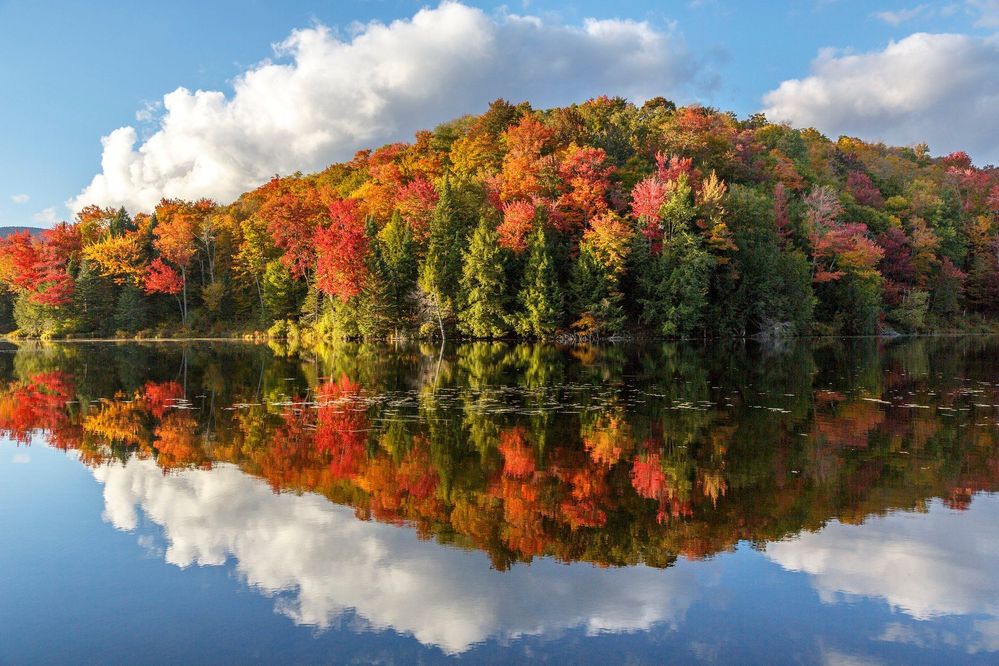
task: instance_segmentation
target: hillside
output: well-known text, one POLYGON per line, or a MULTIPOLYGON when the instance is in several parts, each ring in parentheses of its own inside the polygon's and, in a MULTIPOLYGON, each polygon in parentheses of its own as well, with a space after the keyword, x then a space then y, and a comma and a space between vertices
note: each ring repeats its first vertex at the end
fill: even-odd
POLYGON ((273 335, 371 339, 400 333, 469 338, 644 335, 664 337, 872 333, 887 328, 918 333, 992 319, 999 305, 997 242, 999 171, 975 167, 963 152, 934 158, 926 146, 895 147, 770 123, 761 115, 745 119, 699 106, 678 107, 659 97, 639 107, 621 99, 599 98, 583 104, 540 111, 498 100, 481 116, 464 117, 417 134, 413 142, 386 145, 314 174, 277 178, 229 204, 167 200, 133 218, 123 210, 88 207, 70 225, 48 232, 42 240, 8 242, 0 249, 16 266, 6 274, 18 327, 29 336, 177 328, 207 332, 271 326, 273 335))
POLYGON ((26 231, 35 237, 40 237, 44 229, 36 227, 24 226, 0 226, 0 238, 5 238, 13 234, 26 231))

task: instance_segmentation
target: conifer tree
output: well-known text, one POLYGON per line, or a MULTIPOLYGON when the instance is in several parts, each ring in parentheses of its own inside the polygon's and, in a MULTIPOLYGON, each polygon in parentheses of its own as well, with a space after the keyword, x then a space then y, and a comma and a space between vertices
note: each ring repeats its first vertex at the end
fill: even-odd
POLYGON ((390 281, 391 275, 384 257, 382 244, 377 235, 377 231, 373 219, 366 220, 365 231, 367 238, 368 253, 365 259, 367 275, 360 294, 350 300, 355 301, 358 315, 358 328, 360 335, 368 339, 382 337, 393 327, 393 316, 390 298, 392 287, 390 281))
POLYGON ((133 284, 126 284, 122 288, 117 300, 113 316, 113 326, 116 331, 136 332, 146 325, 147 309, 145 300, 142 290, 133 284))
POLYGON ((486 338, 499 337, 507 333, 507 316, 504 304, 504 272, 502 250, 498 244, 498 235, 486 217, 482 216, 463 258, 463 271, 461 285, 464 296, 464 306, 459 314, 459 328, 465 333, 474 337, 486 338))
POLYGON ((131 217, 124 207, 120 207, 115 216, 110 219, 108 228, 109 232, 112 237, 119 237, 124 236, 126 232, 136 231, 136 227, 131 217))
POLYGON ((529 246, 529 256, 519 297, 522 310, 518 317, 517 328, 520 334, 531 337, 540 338, 551 336, 556 330, 561 320, 563 300, 545 229, 539 224, 531 236, 529 246))
POLYGON ((625 320, 623 305, 623 296, 618 285, 618 280, 598 259, 592 247, 583 243, 573 267, 571 282, 571 291, 574 321, 572 327, 582 335, 597 336, 619 333, 623 328, 625 320))
POLYGON ((639 288, 640 320, 659 334, 669 336, 688 336, 701 324, 708 301, 708 291, 715 260, 704 247, 702 238, 692 230, 692 224, 696 214, 691 188, 684 174, 671 185, 670 194, 660 210, 661 225, 664 232, 661 249, 658 255, 646 246, 637 247, 636 256, 650 258, 638 277, 639 288))
POLYGON ((411 230, 398 211, 394 211, 389 223, 379 233, 379 241, 387 286, 386 303, 388 314, 394 322, 393 327, 397 328, 408 321, 412 310, 412 295, 416 286, 417 268, 415 253, 415 246, 411 230))
POLYGON ((113 286, 110 281, 101 277, 88 260, 83 259, 76 277, 76 284, 73 296, 75 310, 78 317, 78 329, 83 332, 105 335, 112 332, 109 328, 112 323, 112 313, 115 303, 113 286))
POLYGON ((449 179, 445 177, 440 193, 440 197, 430 221, 427 251, 419 276, 419 287, 428 299, 438 324, 440 335, 444 338, 446 328, 452 321, 457 311, 459 282, 461 278, 462 251, 465 243, 463 222, 449 179))
POLYGON ((656 323, 660 334, 668 336, 689 336, 700 326, 708 303, 708 292, 714 261, 712 257, 702 246, 697 236, 689 232, 676 233, 664 246, 663 253, 659 258, 660 276, 658 283, 653 286, 652 299, 655 303, 656 323))

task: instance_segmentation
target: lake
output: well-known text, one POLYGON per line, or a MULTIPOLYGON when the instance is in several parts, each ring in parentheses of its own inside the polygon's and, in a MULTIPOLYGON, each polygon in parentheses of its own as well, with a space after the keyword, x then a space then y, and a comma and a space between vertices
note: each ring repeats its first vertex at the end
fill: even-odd
POLYGON ((312 353, 234 343, 25 344, 0 350, 0 663, 127 662, 327 662, 792 663, 997 663, 999 649, 999 339, 965 338, 801 340, 774 348, 739 342, 570 347, 481 343, 445 347, 345 345, 312 353))

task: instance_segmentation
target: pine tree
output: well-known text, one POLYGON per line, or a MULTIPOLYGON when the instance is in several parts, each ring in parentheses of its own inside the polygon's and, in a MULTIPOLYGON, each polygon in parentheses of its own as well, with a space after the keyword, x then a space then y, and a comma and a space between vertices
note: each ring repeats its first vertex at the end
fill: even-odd
POLYGON ((433 315, 436 319, 442 338, 456 313, 459 293, 458 288, 461 277, 462 253, 465 244, 464 225, 448 178, 445 177, 439 199, 430 222, 427 252, 419 277, 419 285, 434 310, 433 315))
POLYGON ((115 304, 113 285, 96 271, 89 261, 83 260, 76 278, 73 298, 74 302, 74 309, 78 317, 78 331, 105 335, 115 332, 111 330, 113 309, 115 304))
POLYGON ((557 275, 544 228, 540 224, 531 235, 529 247, 529 256, 519 296, 520 303, 523 309, 518 318, 517 327, 519 333, 526 336, 540 338, 551 336, 557 328, 562 318, 562 293, 557 280, 557 275))
POLYGON ((109 223, 109 232, 112 237, 119 237, 124 236, 126 232, 135 231, 136 227, 131 217, 123 206, 121 207, 109 223))
POLYGON ((776 200, 755 189, 735 184, 730 189, 725 201, 729 226, 734 230, 733 239, 738 247, 728 263, 721 265, 714 275, 710 293, 711 304, 706 315, 711 324, 711 333, 728 335, 785 334, 801 334, 807 332, 811 322, 813 303, 811 266, 800 252, 787 249, 780 231, 786 228, 786 223, 778 224, 776 200))
POLYGON ((464 306, 459 315, 459 327, 465 333, 474 337, 485 338, 499 337, 507 333, 507 316, 504 304, 504 271, 502 250, 498 244, 498 234, 484 215, 480 220, 463 259, 462 290, 464 297, 464 306))
POLYGON ((704 249, 698 236, 687 231, 676 232, 667 242, 659 258, 660 266, 660 280, 654 287, 652 295, 656 305, 658 333, 672 337, 685 337, 691 335, 702 323, 703 316, 708 304, 708 293, 714 261, 713 257, 704 249))
POLYGON ((619 288, 618 281, 599 260, 591 247, 583 243, 573 267, 571 283, 571 295, 575 320, 572 327, 583 335, 595 336, 619 333, 623 329, 625 318, 623 306, 623 296, 619 288))
POLYGON ((350 300, 357 301, 359 333, 366 339, 383 337, 393 326, 394 321, 390 298, 392 287, 390 281, 391 275, 384 257, 382 245, 377 236, 377 230, 373 221, 370 217, 366 222, 365 231, 367 238, 368 253, 365 259, 367 274, 361 293, 350 300))
POLYGON ((661 222, 664 233, 661 249, 658 254, 652 251, 647 241, 639 243, 634 250, 635 262, 647 257, 647 264, 637 277, 639 292, 640 321, 664 336, 688 336, 701 324, 708 302, 708 291, 715 262, 713 257, 704 247, 702 238, 692 230, 692 224, 696 214, 691 189, 685 176, 681 176, 672 187, 672 191, 660 211, 661 222))
POLYGON ((412 295, 416 285, 417 268, 415 254, 415 246, 411 230, 398 211, 394 211, 389 223, 379 233, 379 241, 388 289, 386 296, 388 314, 392 319, 396 328, 407 323, 412 313, 412 295))
POLYGON ((122 288, 118 297, 113 317, 113 326, 116 331, 136 332, 146 324, 147 310, 145 299, 141 289, 133 284, 127 284, 122 288))

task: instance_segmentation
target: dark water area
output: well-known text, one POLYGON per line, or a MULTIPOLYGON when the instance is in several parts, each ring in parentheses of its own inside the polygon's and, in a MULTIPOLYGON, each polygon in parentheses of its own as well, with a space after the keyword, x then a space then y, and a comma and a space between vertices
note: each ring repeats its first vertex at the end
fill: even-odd
POLYGON ((998 663, 999 646, 999 339, 969 337, 798 341, 777 349, 737 343, 572 347, 480 343, 452 347, 347 345, 310 354, 239 344, 32 344, 0 347, 0 663, 266 662, 493 663, 998 663))

